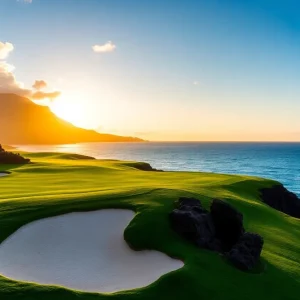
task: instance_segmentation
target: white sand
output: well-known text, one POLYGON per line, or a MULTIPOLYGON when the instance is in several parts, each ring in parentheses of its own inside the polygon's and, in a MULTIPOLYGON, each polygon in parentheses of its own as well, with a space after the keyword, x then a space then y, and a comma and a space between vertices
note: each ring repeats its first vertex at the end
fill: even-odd
POLYGON ((157 251, 132 251, 122 237, 124 230, 135 215, 131 210, 109 209, 91 212, 72 213, 36 221, 22 227, 0 245, 0 274, 12 279, 39 283, 64 286, 68 288, 92 292, 111 292, 136 288, 146 286, 155 281, 164 274, 182 267, 183 263, 157 251))
POLYGON ((9 174, 5 173, 1 173, 0 171, 0 177, 7 176, 9 174))

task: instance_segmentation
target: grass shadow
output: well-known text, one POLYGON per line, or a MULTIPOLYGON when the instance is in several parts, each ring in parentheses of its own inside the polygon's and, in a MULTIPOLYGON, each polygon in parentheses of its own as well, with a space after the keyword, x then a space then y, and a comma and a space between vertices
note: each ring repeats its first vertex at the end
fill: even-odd
POLYGON ((8 171, 11 170, 22 167, 23 166, 27 164, 25 163, 21 163, 23 164, 0 164, 0 172, 9 174, 12 173, 8 171))

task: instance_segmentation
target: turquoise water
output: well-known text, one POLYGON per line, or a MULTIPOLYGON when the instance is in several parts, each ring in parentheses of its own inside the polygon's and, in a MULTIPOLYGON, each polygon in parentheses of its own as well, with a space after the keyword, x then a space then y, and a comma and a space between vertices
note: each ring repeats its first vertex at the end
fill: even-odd
POLYGON ((129 160, 149 162, 153 167, 165 170, 184 171, 199 171, 223 173, 236 174, 244 174, 274 179, 280 181, 290 190, 296 193, 300 196, 300 143, 156 143, 92 143, 68 145, 42 146, 22 146, 21 149, 29 151, 53 151, 78 153, 92 156, 102 159, 114 159, 129 160))

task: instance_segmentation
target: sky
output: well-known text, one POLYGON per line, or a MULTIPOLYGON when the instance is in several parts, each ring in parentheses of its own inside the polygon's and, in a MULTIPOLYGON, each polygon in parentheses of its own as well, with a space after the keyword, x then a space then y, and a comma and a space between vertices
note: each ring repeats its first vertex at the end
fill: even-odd
POLYGON ((0 92, 16 89, 19 93, 51 108, 56 114, 78 126, 115 134, 135 136, 154 141, 300 141, 300 3, 295 0, 217 0, 174 1, 117 0, 0 0, 0 92))

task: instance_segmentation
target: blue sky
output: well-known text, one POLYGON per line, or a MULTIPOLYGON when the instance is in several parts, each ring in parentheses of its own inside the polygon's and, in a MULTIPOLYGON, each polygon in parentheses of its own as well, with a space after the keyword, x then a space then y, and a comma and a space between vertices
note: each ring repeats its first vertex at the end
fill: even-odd
POLYGON ((103 131, 121 134, 137 135, 150 140, 300 140, 299 98, 300 60, 300 4, 295 1, 200 1, 66 0, 34 0, 30 3, 14 0, 0 0, 0 41, 13 43, 14 49, 6 61, 15 66, 14 76, 29 88, 36 79, 45 79, 51 88, 62 91, 61 99, 57 99, 57 113, 79 126, 97 128, 103 131), (94 53, 92 45, 103 45, 109 41, 116 45, 116 50, 108 53, 94 53))

